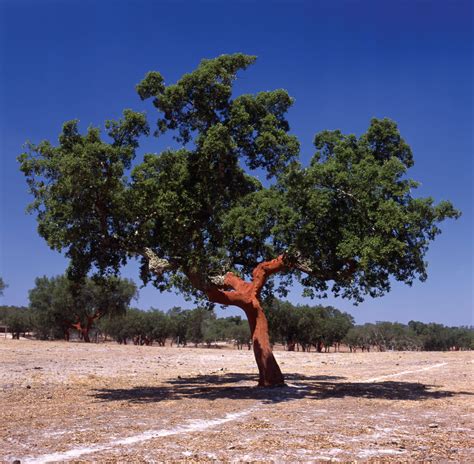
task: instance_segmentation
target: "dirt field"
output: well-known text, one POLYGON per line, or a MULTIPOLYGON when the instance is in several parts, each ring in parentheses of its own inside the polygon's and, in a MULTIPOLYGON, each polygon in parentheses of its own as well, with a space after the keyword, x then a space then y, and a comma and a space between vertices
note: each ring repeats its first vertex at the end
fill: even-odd
POLYGON ((468 352, 433 353, 317 353, 277 352, 276 356, 286 375, 288 387, 267 390, 255 388, 256 370, 252 352, 227 349, 203 349, 146 347, 0 339, 0 459, 10 463, 17 459, 22 463, 65 462, 244 462, 403 461, 473 462, 473 355, 468 352))

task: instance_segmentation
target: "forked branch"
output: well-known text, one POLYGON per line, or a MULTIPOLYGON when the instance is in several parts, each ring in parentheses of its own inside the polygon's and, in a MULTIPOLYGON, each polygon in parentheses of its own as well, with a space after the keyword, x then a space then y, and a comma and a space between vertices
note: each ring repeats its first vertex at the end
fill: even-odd
MULTIPOLYGON (((299 254, 291 254, 285 253, 272 260, 261 262, 254 269, 252 273, 252 281, 248 282, 231 272, 221 275, 208 277, 205 281, 201 276, 194 273, 184 271, 193 286, 204 293, 210 301, 224 305, 235 305, 243 308, 251 305, 253 299, 259 299, 261 291, 270 276, 286 270, 295 269, 324 280, 337 280, 351 278, 357 267, 357 262, 353 260, 348 260, 341 270, 324 272, 315 270, 311 267, 309 261, 305 259, 299 254)), ((178 269, 177 265, 166 259, 160 258, 151 248, 144 248, 140 254, 147 260, 150 271, 159 276, 168 271, 178 269)))

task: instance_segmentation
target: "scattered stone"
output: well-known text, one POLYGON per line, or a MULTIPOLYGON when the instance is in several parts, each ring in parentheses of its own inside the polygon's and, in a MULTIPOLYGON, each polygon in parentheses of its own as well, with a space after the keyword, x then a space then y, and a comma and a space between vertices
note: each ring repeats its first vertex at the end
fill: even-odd
POLYGON ((428 425, 428 427, 433 428, 437 428, 440 426, 436 423, 432 423, 428 425))

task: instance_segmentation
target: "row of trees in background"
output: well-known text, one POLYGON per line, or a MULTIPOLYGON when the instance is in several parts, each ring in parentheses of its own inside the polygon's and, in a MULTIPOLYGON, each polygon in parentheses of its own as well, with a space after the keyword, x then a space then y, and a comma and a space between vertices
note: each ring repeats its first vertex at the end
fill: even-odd
MULTIPOLYGON (((36 278, 35 286, 29 293, 30 303, 29 307, 0 306, 0 322, 7 325, 14 338, 19 338, 21 334, 32 333, 38 339, 69 339, 72 332, 88 343, 92 338, 113 339, 119 343, 152 344, 165 345, 166 341, 182 346, 203 344, 210 347, 220 342, 233 342, 240 349, 244 346, 251 348, 249 325, 238 316, 217 318, 214 312, 201 307, 190 310, 175 307, 166 312, 155 309, 147 311, 130 308, 130 303, 137 293, 137 288, 131 280, 114 277, 99 280, 87 279, 80 284, 71 282, 64 275, 51 278, 46 277, 36 278)), ((440 324, 411 321, 407 325, 399 323, 381 322, 356 325, 352 316, 331 306, 294 305, 289 302, 273 299, 265 305, 271 342, 282 344, 289 351, 328 351, 332 346, 337 351, 341 344, 348 346, 350 351, 425 350, 474 349, 474 329, 467 327, 447 327, 440 324)), ((2 290, 6 286, 2 280, 2 290)))
POLYGON ((465 350, 474 349, 474 331, 472 327, 449 327, 435 323, 425 323, 417 321, 410 321, 407 325, 395 322, 385 322, 369 323, 352 327, 348 332, 344 340, 345 344, 353 351, 359 349, 363 351, 369 351, 373 349, 380 351, 394 350, 401 351, 417 350, 430 351, 465 350))
POLYGON ((81 282, 70 281, 65 275, 49 278, 45 276, 35 279, 35 286, 29 293, 30 307, 0 306, 0 323, 7 325, 14 338, 20 338, 21 334, 32 333, 38 339, 69 339, 71 333, 78 334, 80 338, 86 342, 90 342, 91 338, 98 339, 98 334, 106 339, 110 337, 120 343, 154 344, 164 345, 168 338, 180 345, 207 343, 208 346, 219 341, 233 340, 240 349, 245 344, 249 345, 250 335, 248 324, 239 317, 217 319, 215 313, 203 308, 188 310, 176 307, 165 313, 159 310, 142 311, 130 307, 131 300, 137 295, 137 289, 133 281, 116 277, 110 277, 99 279, 86 279, 81 282))
POLYGON ((282 343, 289 350, 301 349, 303 351, 314 349, 319 352, 328 350, 333 346, 337 351, 340 345, 344 344, 353 352, 358 350, 365 351, 376 350, 380 351, 395 350, 399 351, 407 350, 442 351, 464 349, 474 349, 474 331, 472 327, 448 327, 441 324, 410 321, 407 325, 396 322, 385 322, 367 323, 363 325, 354 325, 354 318, 348 314, 330 306, 295 306, 288 302, 274 300, 266 309, 272 342, 282 343))
MULTIPOLYGON (((407 324, 388 322, 367 323, 363 325, 354 325, 351 316, 331 307, 294 306, 287 302, 276 301, 268 312, 271 342, 283 344, 288 351, 329 351, 332 346, 337 351, 342 343, 353 352, 358 351, 416 350, 437 351, 474 349, 474 330, 470 327, 448 327, 441 324, 411 321, 407 324)), ((93 327, 88 327, 94 338, 112 339, 122 344, 158 345, 163 347, 166 342, 183 346, 196 345, 214 346, 219 342, 232 342, 240 349, 244 346, 251 347, 248 323, 237 316, 217 318, 214 312, 203 308, 189 310, 175 307, 166 312, 156 309, 145 311, 131 308, 119 314, 110 313, 95 321, 93 327)), ((72 326, 68 330, 65 322, 54 313, 50 313, 30 307, 0 306, 0 320, 7 325, 14 338, 19 338, 21 334, 32 333, 39 339, 52 339, 67 338, 72 326)), ((76 334, 87 342, 91 338, 83 336, 83 332, 78 330, 76 334)))
POLYGON ((265 308, 269 324, 270 337, 273 343, 280 343, 284 345, 291 351, 301 348, 302 351, 309 351, 314 348, 318 353, 324 350, 328 351, 331 346, 338 348, 349 330, 354 324, 354 320, 352 316, 330 306, 315 306, 301 305, 295 306, 290 303, 274 299, 271 303, 266 303, 265 308))
POLYGON ((38 339, 51 339, 64 338, 68 340, 72 330, 77 331, 85 342, 90 342, 90 333, 100 318, 108 315, 118 316, 126 313, 131 301, 137 295, 137 288, 133 281, 116 277, 111 277, 96 279, 85 279, 80 282, 73 282, 65 276, 48 277, 44 276, 35 279, 35 287, 29 292, 30 308, 0 307, 0 321, 7 325, 15 338, 19 338, 21 333, 33 332, 38 339))
POLYGON ((152 345, 154 342, 163 347, 168 339, 173 344, 185 346, 192 344, 196 346, 203 343, 209 347, 220 342, 234 342, 239 349, 246 344, 250 349, 250 332, 248 324, 238 316, 223 318, 217 318, 214 312, 204 308, 197 308, 190 310, 186 310, 175 306, 165 313, 157 309, 146 311, 131 309, 124 316, 103 318, 99 323, 100 330, 104 335, 112 337, 120 343, 126 343, 131 341, 136 344, 152 345))

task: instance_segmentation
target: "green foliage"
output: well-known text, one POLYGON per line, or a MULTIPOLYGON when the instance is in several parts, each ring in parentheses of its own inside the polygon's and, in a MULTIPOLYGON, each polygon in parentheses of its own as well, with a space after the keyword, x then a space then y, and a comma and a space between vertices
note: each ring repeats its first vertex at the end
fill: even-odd
MULTIPOLYGON (((284 344, 287 349, 294 350, 298 345, 304 352, 313 349, 318 351, 327 350, 332 347, 338 348, 340 344, 345 344, 353 351, 359 350, 396 351, 474 349, 474 329, 467 327, 449 327, 433 323, 427 324, 411 321, 408 325, 384 321, 354 326, 354 320, 350 315, 330 306, 321 306, 293 305, 289 302, 275 299, 264 307, 269 323, 272 342, 284 344)), ((150 344, 156 342, 163 347, 167 339, 176 342, 178 337, 180 344, 185 345, 190 342, 196 345, 204 344, 210 347, 220 342, 234 343, 240 350, 244 345, 250 345, 250 330, 247 322, 238 317, 216 318, 214 312, 199 308, 189 310, 175 307, 165 313, 156 309, 148 311, 134 309, 119 317, 104 317, 99 324, 102 333, 111 336, 120 343, 132 341, 137 344, 150 344)))
POLYGON ((243 345, 248 345, 250 350, 251 337, 249 325, 244 322, 240 323, 235 323, 230 325, 226 333, 226 340, 233 340, 238 349, 242 349, 243 345))
POLYGON ((131 308, 124 314, 114 317, 107 316, 99 322, 99 328, 103 334, 110 336, 115 339, 118 343, 122 343, 126 344, 128 339, 133 339, 136 337, 145 337, 146 335, 147 329, 143 312, 137 309, 133 309, 131 308))
POLYGON ((33 327, 32 316, 31 311, 27 308, 23 307, 9 306, 0 306, 0 324, 6 325, 11 333, 13 338, 19 339, 20 335, 31 331, 33 327))
POLYGON ((43 339, 64 337, 71 324, 76 322, 71 284, 65 276, 57 276, 51 278, 44 276, 35 279, 35 287, 29 291, 29 297, 30 305, 33 315, 33 323, 35 332, 37 337, 43 339))
POLYGON ((48 277, 44 276, 35 280, 35 286, 29 293, 30 306, 32 313, 34 329, 39 339, 64 337, 73 324, 79 322, 85 327, 88 323, 88 317, 124 314, 132 298, 136 296, 137 290, 135 285, 131 280, 111 277, 96 280, 88 279, 82 282, 71 281, 65 276, 48 277))
POLYGON ((366 292, 374 297, 382 295, 390 289, 390 276, 411 285, 416 277, 425 280, 426 276, 424 257, 429 243, 440 231, 436 224, 448 217, 458 217, 459 213, 447 201, 435 206, 432 199, 413 198, 412 193, 418 184, 405 176, 408 168, 413 164, 411 150, 401 137, 395 123, 387 119, 373 119, 367 132, 358 138, 353 135, 344 135, 339 131, 324 131, 315 137, 316 153, 308 167, 293 166, 282 179, 286 198, 285 202, 294 212, 288 228, 282 227, 280 242, 289 244, 302 254, 307 264, 314 269, 319 269, 319 274, 304 276, 300 281, 309 289, 324 291, 329 288, 328 280, 334 280, 331 289, 334 294, 360 301, 366 292), (355 267, 350 279, 344 278, 344 274, 352 261, 355 267))
POLYGON ((27 177, 30 190, 36 200, 28 208, 37 212, 39 225, 38 230, 41 236, 45 237, 51 248, 61 251, 66 247, 66 255, 72 260, 71 274, 82 276, 88 271, 92 261, 96 264, 101 272, 111 268, 115 270, 126 261, 126 250, 120 247, 117 239, 129 226, 129 222, 135 220, 129 213, 127 206, 127 186, 124 174, 130 166, 135 153, 138 135, 149 132, 144 114, 125 110, 123 120, 106 122, 106 130, 111 142, 102 141, 99 128, 90 127, 85 135, 80 135, 77 120, 66 122, 59 137, 59 144, 55 147, 46 140, 35 146, 32 142, 26 144, 27 151, 20 156, 21 169, 27 177), (112 210, 114 215, 110 216, 112 210))
POLYGON ((345 337, 344 341, 352 350, 359 349, 367 351, 375 347, 380 351, 393 350, 413 350, 436 351, 445 351, 453 349, 457 350, 461 349, 465 350, 474 348, 474 331, 472 327, 447 327, 441 324, 431 323, 427 324, 415 321, 410 321, 408 325, 397 323, 387 322, 367 323, 361 326, 356 326, 350 329, 345 337))
POLYGON ((184 310, 179 307, 172 307, 167 313, 170 323, 170 334, 173 340, 174 340, 179 344, 186 346, 187 342, 188 326, 189 311, 184 310))
POLYGON ((141 278, 145 283, 151 280, 162 291, 174 288, 190 296, 204 298, 202 290, 213 276, 233 271, 247 278, 257 263, 284 253, 289 267, 276 288, 283 295, 295 277, 304 286, 305 294, 323 296, 329 291, 359 303, 365 295, 380 296, 389 291, 391 277, 411 285, 416 278, 426 279, 425 256, 430 242, 440 233, 438 222, 460 215, 449 202, 434 203, 432 199, 412 196, 418 184, 407 177, 407 170, 414 164, 411 149, 401 136, 395 123, 388 119, 373 119, 366 133, 359 136, 342 134, 339 130, 320 132, 314 139, 316 152, 307 167, 298 162, 299 142, 290 132, 286 114, 294 101, 284 89, 233 97, 233 84, 239 71, 245 70, 256 58, 238 53, 202 61, 196 70, 184 76, 174 84, 167 85, 159 72, 149 72, 136 89, 142 99, 151 98, 158 113, 156 136, 171 130, 182 148, 146 155, 128 176, 140 135, 150 132, 144 115, 127 109, 122 120, 105 124, 108 140, 102 140, 98 128, 89 128, 84 136, 79 133, 77 121, 66 122, 56 147, 46 141, 37 145, 29 144, 19 160, 35 200, 29 208, 37 213, 39 232, 52 248, 65 251, 71 262, 70 274, 79 278, 94 268, 101 274, 117 270, 131 257, 142 256, 145 246, 171 264, 161 273, 151 272, 146 259, 142 262, 141 278), (251 172, 257 169, 264 172, 269 180, 265 186, 251 172))
POLYGON ((188 340, 195 344, 195 346, 204 341, 204 336, 206 333, 206 341, 210 340, 209 339, 209 330, 213 331, 211 327, 212 327, 212 322, 216 317, 214 313, 215 312, 211 312, 204 308, 197 308, 189 312, 189 315, 187 319, 187 323, 186 340, 188 340))
POLYGON ((5 289, 7 286, 3 280, 1 276, 0 278, 0 296, 3 296, 3 293, 5 289))
POLYGON ((146 311, 136 309, 128 310, 126 314, 116 317, 103 317, 99 323, 99 327, 103 335, 110 336, 120 343, 126 343, 132 341, 136 344, 152 344, 156 342, 161 346, 165 345, 167 339, 185 346, 190 342, 197 346, 204 343, 209 347, 219 341, 234 342, 240 349, 243 344, 249 344, 250 338, 250 330, 246 321, 242 321, 240 317, 217 318, 214 312, 201 307, 191 310, 186 310, 179 307, 175 307, 165 313, 157 309, 146 311))
POLYGON ((290 349, 294 349, 295 344, 299 344, 305 351, 313 347, 319 351, 324 347, 328 348, 331 346, 340 344, 354 323, 352 316, 347 313, 342 312, 330 306, 325 307, 320 305, 313 307, 306 305, 295 306, 288 302, 275 299, 265 305, 265 309, 270 328, 270 334, 273 342, 279 342, 285 345, 290 349))
POLYGON ((150 329, 148 335, 151 341, 156 341, 160 346, 164 346, 166 341, 170 336, 171 332, 171 324, 169 320, 165 314, 161 311, 157 309, 151 309, 147 313, 150 329))
POLYGON ((472 328, 464 327, 447 327, 441 324, 431 323, 426 324, 418 321, 410 321, 408 325, 410 328, 416 335, 420 341, 422 349, 428 351, 444 351, 454 347, 458 349, 474 349, 474 331, 472 328))
POLYGON ((298 340, 299 320, 299 316, 294 305, 289 302, 276 299, 272 299, 270 304, 266 301, 265 310, 270 329, 270 338, 273 343, 279 342, 287 346, 293 346, 298 340))

